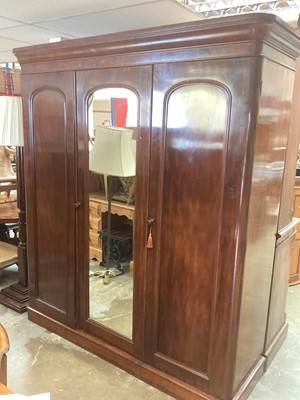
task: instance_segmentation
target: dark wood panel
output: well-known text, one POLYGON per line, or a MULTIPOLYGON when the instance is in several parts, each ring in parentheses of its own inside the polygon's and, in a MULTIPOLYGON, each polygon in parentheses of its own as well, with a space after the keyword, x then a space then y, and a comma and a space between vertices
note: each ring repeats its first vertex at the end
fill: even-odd
POLYGON ((208 366, 214 310, 215 277, 219 262, 219 254, 223 195, 224 171, 228 130, 228 118, 230 111, 230 102, 227 92, 212 83, 196 83, 174 88, 165 106, 168 118, 164 141, 164 171, 161 216, 161 233, 158 239, 160 243, 160 274, 159 287, 158 340, 157 351, 163 355, 204 374, 208 374, 208 366), (185 352, 181 350, 186 346, 185 352))
POLYGON ((31 281, 30 305, 35 305, 38 309, 45 310, 60 320, 70 324, 74 323, 74 308, 75 296, 74 287, 75 265, 75 236, 74 193, 74 154, 74 144, 73 105, 74 101, 73 88, 73 73, 63 73, 59 78, 53 74, 41 75, 38 80, 27 80, 23 90, 29 97, 28 107, 24 111, 26 122, 29 117, 31 128, 25 131, 26 190, 29 219, 28 218, 29 266, 31 281))
POLYGON ((62 93, 56 90, 46 89, 38 92, 34 97, 32 106, 33 116, 33 138, 35 149, 34 159, 36 171, 35 175, 36 193, 36 234, 37 268, 38 280, 37 295, 39 299, 56 307, 65 312, 67 304, 67 293, 65 287, 67 276, 67 255, 66 251, 68 240, 68 231, 67 216, 68 216, 66 191, 67 187, 66 165, 65 122, 65 102, 62 93), (55 119, 45 124, 45 120, 49 121, 55 114, 55 119))

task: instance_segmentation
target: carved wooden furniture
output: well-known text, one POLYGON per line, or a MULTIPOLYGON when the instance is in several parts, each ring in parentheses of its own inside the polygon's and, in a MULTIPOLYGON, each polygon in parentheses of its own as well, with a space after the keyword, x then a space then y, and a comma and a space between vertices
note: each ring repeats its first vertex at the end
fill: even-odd
MULTIPOLYGON (((108 206, 107 200, 106 200, 104 195, 99 193, 91 193, 89 196, 89 209, 90 213, 89 218, 90 223, 89 230, 89 245, 90 259, 97 259, 98 261, 102 260, 102 244, 101 239, 99 236, 99 231, 103 230, 102 221, 102 215, 107 212, 108 206)), ((111 213, 119 216, 123 216, 127 218, 131 221, 133 221, 134 215, 134 206, 125 204, 120 202, 112 201, 111 209, 111 213)))
POLYGON ((17 204, 16 200, 8 201, 7 202, 5 198, 5 203, 0 203, 0 270, 18 262, 17 247, 16 247, 18 239, 17 238, 17 233, 18 211, 17 204), (13 235, 9 234, 13 231, 13 235))
MULTIPOLYGON (((300 283, 300 224, 298 224, 296 230, 295 240, 293 244, 291 261, 290 268, 289 283, 292 285, 300 283)), ((300 218, 300 178, 296 177, 295 181, 294 196, 294 215, 296 218, 300 218)))
MULTIPOLYGON (((111 229, 110 240, 110 252, 111 250, 110 264, 113 268, 117 268, 118 271, 122 273, 129 271, 129 264, 132 259, 133 247, 133 226, 126 224, 111 229)), ((99 232, 102 243, 102 258, 101 265, 106 267, 107 263, 107 256, 108 230, 104 229, 99 232)))
POLYGON ((296 62, 300 49, 300 40, 294 31, 273 15, 248 15, 156 28, 18 49, 14 51, 22 67, 25 135, 25 167, 27 199, 30 282, 29 318, 180 399, 244 399, 264 372, 286 335, 285 307, 290 254, 295 231, 291 211, 293 178, 296 164, 295 129, 290 129, 293 90, 296 62), (87 102, 92 91, 108 87, 125 87, 137 94, 139 104, 134 235, 134 261, 133 338, 129 339, 93 321, 89 316, 89 239, 89 223, 87 102), (148 220, 155 222, 152 228, 154 248, 147 249, 148 220))
MULTIPOLYGON (((18 222, 17 193, 16 195, 17 184, 16 179, 16 175, 12 168, 11 161, 11 155, 15 155, 16 151, 4 146, 0 146, 0 241, 10 241, 9 233, 13 225, 6 225, 9 224, 14 224, 18 222)), ((15 225, 12 229, 16 229, 15 225)))
MULTIPOLYGON (((16 147, 17 191, 17 201, 0 205, 1 209, 0 214, 0 222, 4 228, 1 232, 4 237, 7 236, 7 223, 17 223, 18 231, 18 243, 17 247, 18 261, 18 282, 10 285, 7 287, 2 289, 0 293, 0 303, 20 313, 27 311, 28 293, 28 281, 27 258, 26 218, 25 203, 24 171, 23 164, 23 147, 16 147)), ((10 226, 8 229, 14 229, 14 226, 10 226)))

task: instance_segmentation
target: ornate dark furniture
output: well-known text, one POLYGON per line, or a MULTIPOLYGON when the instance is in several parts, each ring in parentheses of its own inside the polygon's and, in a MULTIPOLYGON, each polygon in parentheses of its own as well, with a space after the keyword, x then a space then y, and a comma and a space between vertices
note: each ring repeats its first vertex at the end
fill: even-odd
POLYGON ((13 180, 13 185, 10 189, 12 190, 17 189, 17 195, 14 195, 13 202, 8 199, 2 199, 4 203, 0 203, 0 235, 1 241, 18 246, 14 249, 6 244, 1 244, 1 254, 3 257, 3 262, 2 266, 8 266, 15 263, 18 263, 18 282, 2 289, 0 293, 0 303, 20 313, 27 311, 28 297, 28 281, 27 258, 26 225, 25 196, 24 178, 23 157, 23 147, 16 147, 16 164, 17 173, 13 180))
POLYGON ((296 60, 300 51, 300 39, 290 27, 272 15, 261 14, 217 19, 17 49, 15 53, 22 68, 22 90, 24 102, 26 191, 27 195, 30 306, 28 315, 31 320, 57 333, 180 399, 245 399, 276 353, 287 333, 285 310, 290 255, 295 231, 291 209, 299 127, 298 110, 291 119, 296 60), (88 99, 93 90, 110 87, 127 87, 137 94, 139 104, 134 233, 134 285, 133 338, 129 339, 89 319, 88 165, 87 110, 88 99), (154 248, 145 247, 149 231, 146 220, 155 221, 152 229, 154 248))
MULTIPOLYGON (((133 234, 133 227, 130 225, 122 225, 116 228, 112 228, 111 233, 111 246, 110 244, 111 254, 110 263, 112 267, 116 268, 123 273, 129 271, 129 264, 132 258, 133 242, 132 244, 133 234)), ((107 261, 107 228, 98 232, 102 240, 102 260, 101 265, 105 266, 107 261)))

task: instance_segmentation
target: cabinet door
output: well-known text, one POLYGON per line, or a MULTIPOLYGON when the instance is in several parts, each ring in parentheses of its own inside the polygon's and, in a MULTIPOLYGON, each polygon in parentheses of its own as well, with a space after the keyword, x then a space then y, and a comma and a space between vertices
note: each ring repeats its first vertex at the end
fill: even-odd
POLYGON ((233 343, 235 333, 230 330, 230 321, 236 319, 234 286, 235 274, 239 271, 237 242, 236 238, 241 210, 242 173, 245 154, 249 109, 243 98, 244 94, 255 95, 256 90, 251 81, 252 60, 194 62, 155 66, 154 72, 154 85, 150 182, 149 216, 156 219, 152 228, 153 248, 148 250, 146 310, 147 320, 145 352, 147 361, 159 368, 204 390, 210 389, 213 394, 223 396, 226 389, 225 384, 227 371, 233 370, 228 350, 233 343))
POLYGON ((56 320, 71 326, 74 324, 74 308, 75 298, 74 285, 75 263, 75 251, 74 164, 74 111, 75 107, 74 84, 74 74, 69 72, 34 75, 26 75, 22 78, 23 94, 27 102, 24 108, 25 134, 25 175, 27 203, 28 250, 29 268, 30 306, 56 320))
MULTIPOLYGON (((144 295, 146 254, 148 180, 149 172, 150 123, 152 68, 148 66, 142 67, 110 68, 77 72, 78 144, 78 198, 82 199, 84 206, 78 213, 78 235, 80 246, 78 250, 79 260, 79 324, 80 328, 142 359, 144 339, 144 295), (89 171, 89 151, 95 151, 98 135, 113 134, 117 132, 123 135, 130 132, 135 152, 135 177, 127 176, 128 180, 134 178, 135 186, 134 202, 123 201, 120 193, 112 187, 111 224, 111 234, 115 237, 111 242, 111 253, 112 269, 118 276, 110 275, 109 283, 105 286, 102 275, 105 269, 105 239, 101 239, 102 247, 99 251, 102 255, 102 260, 89 260, 89 232, 95 225, 94 221, 89 220, 89 204, 92 200, 97 205, 99 216, 98 222, 100 226, 97 235, 107 233, 108 207, 106 179, 109 169, 103 175, 99 169, 89 171), (132 236, 122 243, 118 240, 123 240, 122 233, 116 233, 112 230, 120 227, 120 232, 125 227, 132 236), (91 173, 95 174, 92 179, 104 183, 98 190, 91 189, 91 173), (121 255, 120 262, 114 262, 120 253, 128 251, 127 256, 121 255), (119 274, 118 268, 123 269, 124 273, 119 274)), ((113 167, 118 164, 118 155, 123 145, 117 148, 106 147, 105 152, 109 154, 108 163, 110 158, 114 160, 113 167)), ((110 176, 117 187, 121 180, 115 171, 111 171, 110 176)), ((98 152, 96 156, 100 161, 106 157, 98 152)))

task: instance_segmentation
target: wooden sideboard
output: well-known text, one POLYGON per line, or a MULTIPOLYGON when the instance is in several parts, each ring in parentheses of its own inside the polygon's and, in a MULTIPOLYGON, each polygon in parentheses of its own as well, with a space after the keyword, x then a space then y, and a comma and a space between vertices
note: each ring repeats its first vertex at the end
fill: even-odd
MULTIPOLYGON (((292 254, 290 268, 289 284, 291 285, 300 284, 300 222, 296 228, 296 232, 295 239, 292 250, 292 254)), ((294 198, 294 217, 300 218, 300 177, 295 177, 294 198)))
MULTIPOLYGON (((102 247, 101 240, 98 233, 103 227, 103 219, 102 214, 108 211, 108 204, 106 199, 104 195, 99 193, 91 193, 89 197, 89 255, 90 259, 97 259, 99 262, 102 258, 102 247)), ((129 221, 133 221, 134 217, 134 206, 119 202, 112 201, 111 210, 112 215, 116 215, 128 218, 129 221)))

